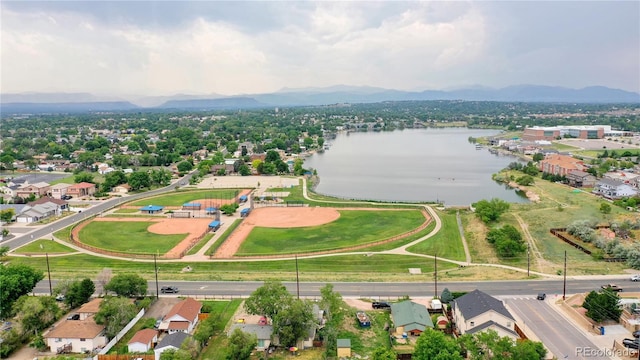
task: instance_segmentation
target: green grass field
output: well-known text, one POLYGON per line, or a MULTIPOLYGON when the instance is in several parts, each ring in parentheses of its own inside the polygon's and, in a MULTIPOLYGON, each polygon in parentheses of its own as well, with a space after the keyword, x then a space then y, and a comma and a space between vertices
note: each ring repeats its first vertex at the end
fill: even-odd
MULTIPOLYGON (((298 258, 299 277, 301 281, 431 281, 434 268, 434 260, 404 255, 335 255, 330 257, 298 258), (408 268, 421 268, 423 275, 408 275, 408 268)), ((158 275, 161 280, 227 280, 231 281, 242 280, 265 280, 296 281, 296 260, 270 260, 253 262, 172 262, 158 261, 159 271, 158 275), (193 269, 190 273, 183 273, 182 269, 188 265, 193 269)), ((49 257, 52 276, 57 279, 86 277, 95 278, 103 268, 111 268, 115 274, 125 272, 133 272, 149 280, 154 278, 154 261, 129 261, 98 257, 85 254, 49 257)), ((39 270, 46 271, 46 264, 41 258, 23 257, 9 257, 12 263, 29 265, 39 270)), ((455 269, 457 265, 438 260, 438 270, 455 269)))
POLYGON ((227 347, 228 339, 224 331, 226 326, 229 322, 235 312, 241 304, 243 300, 237 299, 229 301, 202 301, 203 305, 211 309, 210 316, 217 316, 216 323, 213 337, 209 341, 207 347, 203 349, 198 358, 202 360, 217 359, 225 359, 227 354, 227 347))
POLYGON ((382 211, 369 211, 349 210, 340 212, 340 218, 332 223, 319 226, 280 229, 276 228, 255 227, 235 255, 242 256, 274 254, 291 254, 343 248, 383 240, 404 233, 421 225, 426 220, 421 212, 416 210, 382 211))
POLYGON ((62 253, 71 253, 76 251, 71 248, 57 242, 49 240, 40 239, 32 242, 15 250, 15 253, 22 254, 43 254, 47 253, 51 254, 62 253))
MULTIPOLYGON (((155 197, 145 199, 126 204, 132 206, 144 206, 148 205, 167 206, 180 206, 186 203, 188 203, 194 200, 207 199, 211 199, 212 203, 219 199, 233 199, 239 190, 235 189, 221 189, 219 190, 191 191, 178 191, 155 197)), ((203 207, 209 206, 206 204, 202 204, 203 207)))
POLYGON ((212 233, 207 233, 196 245, 187 252, 187 255, 191 255, 196 254, 211 238, 215 235, 212 233))
POLYGON ((117 209, 112 213, 119 214, 130 214, 137 213, 140 211, 137 209, 131 209, 125 208, 123 209, 117 209))
POLYGON ((157 253, 164 254, 185 238, 187 234, 178 234, 164 235, 151 233, 146 230, 154 222, 119 222, 115 224, 112 222, 99 222, 95 221, 88 224, 80 230, 80 241, 88 245, 107 250, 137 254, 153 254, 157 253))
POLYGON ((440 257, 461 261, 465 261, 465 253, 457 223, 456 215, 455 211, 441 212, 439 210, 438 215, 442 221, 442 227, 440 231, 432 237, 409 248, 408 251, 423 254, 436 255, 440 257))

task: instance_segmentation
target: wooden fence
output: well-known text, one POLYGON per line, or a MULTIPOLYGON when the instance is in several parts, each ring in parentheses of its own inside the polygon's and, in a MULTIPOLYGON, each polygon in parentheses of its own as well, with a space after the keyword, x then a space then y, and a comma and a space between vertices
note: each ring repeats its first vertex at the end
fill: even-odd
POLYGON ((145 360, 155 360, 155 356, 154 355, 144 354, 135 354, 137 355, 129 354, 106 354, 102 355, 98 355, 96 360, 136 360, 140 359, 145 360))
MULTIPOLYGON (((580 250, 588 255, 592 255, 592 251, 577 243, 563 234, 567 232, 567 228, 551 228, 550 233, 555 236, 567 243, 580 250)), ((618 258, 604 257, 602 260, 606 262, 624 262, 627 260, 624 258, 618 258)), ((595 229, 610 228, 610 226, 596 226, 595 229)))

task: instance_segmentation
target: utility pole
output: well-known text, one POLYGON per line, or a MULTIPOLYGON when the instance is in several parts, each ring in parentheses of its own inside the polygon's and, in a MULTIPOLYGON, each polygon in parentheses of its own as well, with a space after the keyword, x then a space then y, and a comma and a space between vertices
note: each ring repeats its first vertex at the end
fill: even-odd
POLYGON ((565 300, 566 294, 566 281, 567 263, 567 253, 565 249, 564 256, 564 265, 563 278, 564 276, 563 285, 563 300, 565 300))
POLYGON ((527 277, 531 276, 530 275, 530 254, 529 243, 527 243, 527 277))
POLYGON ((438 278, 437 269, 437 254, 435 254, 434 257, 434 281, 435 289, 434 298, 437 298, 438 296, 438 289, 437 282, 438 278))
POLYGON ((159 294, 158 277, 158 270, 157 265, 156 254, 154 254, 154 261, 155 273, 156 291, 156 297, 159 298, 159 294))
POLYGON ((296 280, 297 292, 297 296, 298 300, 300 298, 299 281, 298 261, 297 255, 296 253, 295 257, 296 273, 296 280))
POLYGON ((52 286, 50 270, 48 255, 48 253, 45 253, 46 257, 47 269, 49 285, 50 292, 50 296, 52 296, 53 295, 52 290, 52 286))

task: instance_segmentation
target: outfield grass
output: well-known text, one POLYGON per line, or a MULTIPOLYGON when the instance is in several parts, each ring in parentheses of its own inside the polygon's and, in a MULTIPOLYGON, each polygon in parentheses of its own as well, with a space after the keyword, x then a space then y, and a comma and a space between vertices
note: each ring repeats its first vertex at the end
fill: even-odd
MULTIPOLYGON (((236 189, 217 189, 219 190, 189 191, 178 191, 154 197, 142 199, 128 204, 130 206, 142 206, 150 205, 165 206, 181 206, 186 203, 196 200, 205 199, 211 199, 212 203, 219 199, 233 199, 240 190, 236 189)), ((202 204, 204 209, 208 204, 202 204)))
POLYGON ((214 254, 221 245, 233 232, 240 224, 243 220, 241 219, 235 219, 234 221, 217 240, 212 245, 205 253, 206 255, 210 255, 214 254))
POLYGON ((99 222, 95 221, 89 223, 80 230, 80 241, 88 245, 103 249, 129 253, 148 254, 165 253, 174 247, 187 236, 187 233, 181 234, 162 235, 148 232, 147 228, 155 223, 152 222, 119 222, 116 224, 112 222, 99 222))
POLYGON ((438 211, 438 215, 442 221, 442 227, 440 231, 432 237, 413 246, 408 248, 407 250, 415 253, 432 255, 437 254, 438 257, 462 261, 466 259, 462 242, 457 222, 455 209, 445 212, 438 211))
POLYGON ((49 240, 40 239, 32 242, 15 250, 14 252, 20 254, 43 254, 47 253, 51 254, 62 253, 71 253, 76 251, 71 248, 57 242, 49 240))
MULTIPOLYGON (((431 281, 434 268, 434 260, 414 256, 400 255, 334 255, 329 257, 305 258, 298 258, 298 274, 301 281, 414 281, 418 282, 431 281), (420 268, 423 274, 409 276, 407 268, 420 268)), ((160 280, 210 280, 227 281, 249 280, 262 281, 267 280, 296 281, 296 260, 270 260, 253 262, 224 262, 220 261, 200 262, 186 262, 158 261, 159 271, 158 275, 160 280), (193 269, 188 273, 181 272, 187 265, 193 269)), ((154 278, 154 261, 130 261, 99 257, 83 254, 49 257, 52 276, 58 279, 87 277, 94 278, 104 268, 110 268, 115 273, 135 273, 149 280, 154 278)), ((27 257, 9 257, 12 263, 29 265, 39 270, 46 271, 46 263, 39 258, 27 257)), ((457 268, 457 265, 438 260, 438 271, 457 268)))
POLYGON ((117 209, 112 213, 119 214, 129 214, 138 213, 139 211, 139 209, 135 209, 121 208, 122 209, 117 209))
POLYGON ((328 224, 317 226, 279 229, 275 228, 255 227, 240 247, 236 255, 243 256, 273 254, 291 254, 343 248, 383 240, 404 233, 421 225, 425 220, 423 214, 416 210, 409 210, 387 211, 349 210, 340 212, 340 218, 328 224))
POLYGON ((431 221, 427 227, 421 231, 417 233, 398 240, 383 244, 367 247, 365 251, 369 251, 373 252, 390 250, 402 246, 420 238, 432 232, 436 225, 435 221, 431 221))

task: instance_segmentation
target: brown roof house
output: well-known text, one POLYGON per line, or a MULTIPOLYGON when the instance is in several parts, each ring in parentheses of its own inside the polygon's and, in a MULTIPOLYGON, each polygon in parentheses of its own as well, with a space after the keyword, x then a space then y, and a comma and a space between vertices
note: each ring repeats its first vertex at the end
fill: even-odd
POLYGON ((19 187, 16 192, 16 196, 21 197, 27 197, 32 194, 33 194, 39 197, 44 196, 49 194, 51 186, 45 182, 37 182, 39 183, 29 184, 26 183, 19 187))
POLYGON ((131 353, 143 353, 151 350, 154 344, 158 343, 158 333, 156 330, 147 328, 136 332, 128 343, 128 351, 131 353))
POLYGON ((105 333, 105 327, 95 323, 93 315, 83 320, 67 320, 61 323, 43 336, 51 351, 55 353, 83 353, 92 351, 96 348, 101 347, 107 344, 107 339, 105 333))
POLYGON ((72 185, 70 184, 63 183, 59 183, 51 186, 50 189, 51 197, 55 198, 56 199, 62 199, 62 195, 63 196, 67 195, 67 189, 72 185))
POLYGON ((570 156, 557 154, 552 154, 546 156, 539 164, 540 169, 543 173, 547 173, 555 175, 563 176, 567 176, 570 172, 575 170, 584 171, 587 169, 582 160, 577 159, 570 156))
POLYGON ((91 316, 95 315, 99 310, 100 304, 101 304, 103 299, 101 298, 96 298, 82 305, 77 311, 77 312, 80 316, 80 320, 83 320, 88 318, 91 316))
POLYGON ((96 187, 95 184, 84 182, 80 182, 82 183, 75 184, 67 188, 67 194, 70 195, 78 197, 89 196, 93 195, 96 191, 96 187))
POLYGON ((158 329, 165 330, 170 334, 178 332, 191 333, 195 327, 198 321, 198 315, 202 307, 202 304, 192 298, 186 298, 186 299, 176 304, 165 317, 158 329))

